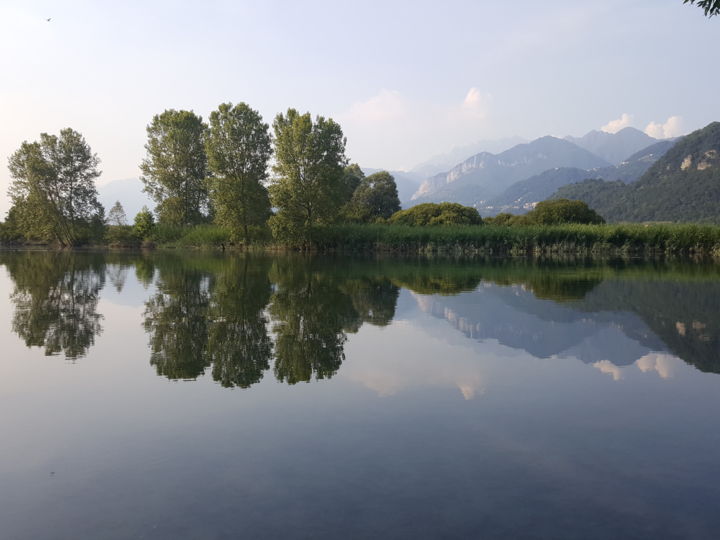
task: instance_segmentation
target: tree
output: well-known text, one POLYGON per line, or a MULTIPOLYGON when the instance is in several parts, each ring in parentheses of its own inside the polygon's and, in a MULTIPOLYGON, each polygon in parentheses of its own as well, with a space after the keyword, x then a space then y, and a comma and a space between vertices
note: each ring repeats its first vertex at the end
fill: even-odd
POLYGON ((686 4, 696 5, 704 10, 705 16, 710 17, 720 14, 720 0, 684 0, 683 3, 686 4))
POLYGON ((414 206, 408 209, 399 211, 392 215, 389 221, 394 224, 417 226, 436 225, 478 225, 482 224, 482 219, 476 208, 461 205, 457 203, 445 203, 426 203, 414 206))
POLYGON ((57 240, 62 246, 75 245, 93 223, 93 219, 102 213, 102 207, 98 201, 95 181, 100 175, 98 168, 99 160, 80 133, 66 127, 59 136, 42 133, 39 141, 30 143, 25 141, 9 160, 9 170, 14 180, 9 190, 13 203, 19 228, 26 237, 34 237, 45 240, 57 240))
POLYGON ((142 173, 141 179, 145 185, 144 189, 157 203, 157 210, 160 221, 172 225, 190 225, 202 222, 209 211, 206 182, 207 170, 207 160, 204 144, 206 126, 200 117, 191 111, 175 110, 171 109, 153 117, 152 122, 147 127, 148 140, 145 146, 147 154, 140 166, 142 173))
POLYGON ((332 120, 317 116, 313 123, 309 112, 301 115, 294 109, 289 109, 286 114, 278 113, 273 124, 275 139, 275 163, 273 170, 275 176, 270 187, 271 202, 279 211, 269 222, 276 238, 291 244, 306 244, 310 228, 315 225, 330 223, 335 219, 343 202, 343 174, 346 163, 345 150, 346 140, 339 125, 332 120))
POLYGON ((583 201, 563 199, 552 199, 539 202, 533 210, 527 213, 521 223, 548 225, 552 225, 568 223, 593 224, 600 224, 606 221, 583 201))
POLYGON ((133 229, 133 233, 138 239, 143 240, 147 238, 151 235, 155 225, 154 219, 152 214, 146 206, 143 206, 142 210, 135 216, 133 229))
POLYGON ((119 226, 127 226, 127 220, 125 212, 120 202, 116 200, 116 202, 110 210, 108 214, 107 221, 108 225, 119 226))
POLYGON ((206 141, 206 148, 209 166, 214 176, 210 181, 210 195, 215 212, 215 220, 221 225, 229 229, 233 240, 241 236, 245 244, 249 243, 250 227, 264 225, 271 213, 268 192, 264 184, 267 177, 267 165, 272 152, 268 125, 262 122, 261 115, 243 102, 233 107, 231 103, 223 103, 210 116, 210 125, 206 141))
POLYGON ((366 222, 371 222, 381 219, 387 219, 401 209, 396 184, 392 175, 385 171, 381 171, 364 178, 360 182, 353 195, 349 207, 349 212, 351 219, 366 222))
POLYGON ((343 185, 343 199, 345 203, 350 202, 355 191, 365 177, 364 173, 358 164, 354 163, 345 167, 342 181, 343 185))

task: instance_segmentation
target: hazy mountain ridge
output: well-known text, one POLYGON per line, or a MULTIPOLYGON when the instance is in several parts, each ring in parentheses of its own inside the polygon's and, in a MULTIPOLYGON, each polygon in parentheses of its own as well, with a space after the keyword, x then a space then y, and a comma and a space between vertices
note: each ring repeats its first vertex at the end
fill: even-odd
POLYGON ((482 215, 495 215, 500 212, 521 213, 531 210, 537 203, 550 197, 561 187, 588 179, 598 179, 628 183, 638 180, 647 169, 675 144, 675 140, 655 143, 629 157, 618 165, 588 171, 583 169, 563 167, 549 170, 527 179, 515 183, 498 196, 493 198, 485 205, 478 208, 482 215))
POLYGON ((684 137, 655 162, 637 182, 627 185, 617 182, 591 180, 562 187, 552 196, 556 198, 571 198, 585 201, 609 221, 696 221, 720 223, 720 122, 715 122, 684 137))
POLYGON ((526 179, 550 169, 562 167, 573 167, 581 169, 593 169, 611 166, 608 162, 568 141, 549 136, 545 136, 528 143, 518 145, 497 155, 485 152, 476 155, 457 165, 449 171, 427 179, 413 196, 414 203, 447 201, 476 206, 501 192, 515 182, 526 179))
POLYGON ((614 165, 618 165, 625 159, 632 154, 645 148, 658 141, 658 140, 635 128, 630 127, 626 127, 615 133, 609 133, 604 131, 594 130, 581 137, 566 136, 565 139, 583 148, 604 159, 614 165))

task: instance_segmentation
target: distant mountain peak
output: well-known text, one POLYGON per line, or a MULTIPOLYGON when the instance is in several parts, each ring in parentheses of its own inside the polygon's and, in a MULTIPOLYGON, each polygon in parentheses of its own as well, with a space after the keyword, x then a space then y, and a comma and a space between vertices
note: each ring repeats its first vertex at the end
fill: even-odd
POLYGON ((620 163, 624 160, 638 151, 658 141, 658 140, 633 127, 626 127, 615 133, 611 133, 598 130, 593 130, 580 137, 567 136, 564 140, 571 142, 601 157, 607 161, 615 165, 620 163))

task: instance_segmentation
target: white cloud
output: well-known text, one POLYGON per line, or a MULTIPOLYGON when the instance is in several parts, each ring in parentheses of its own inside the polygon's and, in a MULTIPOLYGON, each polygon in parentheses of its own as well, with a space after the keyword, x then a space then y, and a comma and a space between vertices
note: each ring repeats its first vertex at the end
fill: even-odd
POLYGON ((618 381, 623 379, 623 374, 621 368, 615 365, 608 360, 602 360, 592 364, 592 366, 599 370, 602 373, 611 375, 614 381, 618 381))
POLYGON ((636 361, 635 365, 644 373, 655 371, 661 378, 666 379, 673 377, 676 364, 678 363, 678 359, 671 355, 660 353, 651 353, 642 357, 636 361))
POLYGON ((395 90, 384 89, 366 100, 354 103, 345 111, 336 116, 348 138, 348 153, 351 159, 365 166, 379 166, 394 169, 407 169, 443 148, 450 148, 490 134, 488 120, 492 96, 474 87, 468 90, 463 99, 450 104, 441 105, 406 96, 395 90))
POLYGON ((622 129, 631 125, 633 120, 633 115, 626 113, 622 113, 620 117, 607 123, 600 128, 603 131, 609 133, 616 133, 622 129))
POLYGON ((682 123, 682 116, 670 116, 664 123, 660 123, 652 121, 645 127, 645 133, 650 136, 655 138, 662 139, 676 137, 683 134, 682 123))

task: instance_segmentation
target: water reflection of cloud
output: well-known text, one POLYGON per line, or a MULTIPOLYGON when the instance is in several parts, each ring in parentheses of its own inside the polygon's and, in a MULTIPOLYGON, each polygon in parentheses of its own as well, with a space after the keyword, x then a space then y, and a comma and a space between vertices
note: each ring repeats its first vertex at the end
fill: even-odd
POLYGON ((591 365, 602 373, 607 374, 612 376, 613 380, 618 381, 623 379, 623 373, 622 368, 614 364, 608 360, 603 360, 595 362, 591 365))
POLYGON ((639 358, 635 364, 643 373, 646 373, 656 371, 661 378, 666 379, 674 377, 675 364, 679 361, 676 357, 668 354, 660 353, 651 353, 639 358))
MULTIPOLYGON (((642 373, 656 373, 663 379, 670 379, 675 375, 675 371, 678 365, 685 364, 678 358, 670 354, 657 352, 653 352, 645 355, 636 360, 633 365, 637 367, 642 373)), ((602 373, 610 375, 616 382, 624 379, 626 371, 629 367, 624 367, 618 366, 607 360, 602 360, 592 364, 593 367, 597 369, 602 373)))
POLYGON ((397 323, 392 326, 392 331, 365 326, 361 331, 363 339, 355 339, 347 352, 349 360, 344 364, 341 375, 359 383, 381 396, 390 396, 411 388, 428 387, 457 388, 464 399, 470 400, 484 393, 485 379, 476 350, 469 348, 450 344, 430 336, 421 329, 408 324, 397 323), (366 345, 372 346, 372 351, 364 350, 366 345), (352 358, 359 358, 360 361, 353 362, 352 358))

